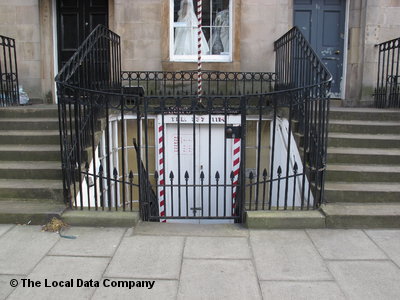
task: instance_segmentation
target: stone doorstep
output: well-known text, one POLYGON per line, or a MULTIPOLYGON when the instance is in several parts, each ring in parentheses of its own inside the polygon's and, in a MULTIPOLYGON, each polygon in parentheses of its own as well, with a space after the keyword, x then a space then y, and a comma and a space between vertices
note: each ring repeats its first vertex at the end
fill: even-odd
POLYGON ((246 211, 246 217, 245 226, 251 229, 286 229, 325 228, 325 217, 323 213, 318 210, 301 211, 297 210, 294 211, 290 210, 283 211, 285 210, 277 211, 272 210, 270 211, 246 211))
POLYGON ((302 229, 325 228, 335 228, 339 229, 344 228, 400 228, 400 204, 392 203, 384 203, 380 204, 372 203, 349 204, 343 203, 322 205, 320 210, 298 211, 293 211, 289 210, 285 211, 250 211, 246 212, 246 220, 244 225, 250 229, 302 229))
POLYGON ((139 212, 135 211, 103 211, 87 210, 89 209, 81 210, 75 210, 67 209, 61 216, 64 222, 70 225, 75 226, 105 227, 131 227, 136 226, 140 219, 139 212))

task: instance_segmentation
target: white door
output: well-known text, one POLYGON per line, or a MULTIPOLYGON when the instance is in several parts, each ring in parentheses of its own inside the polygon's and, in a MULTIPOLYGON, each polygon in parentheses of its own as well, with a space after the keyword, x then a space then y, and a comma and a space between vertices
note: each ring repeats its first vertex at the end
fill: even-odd
POLYGON ((225 139, 225 124, 212 124, 210 136, 209 124, 205 124, 181 123, 179 129, 176 123, 164 123, 165 145, 164 154, 165 182, 166 186, 164 191, 166 216, 181 217, 178 219, 171 219, 167 222, 208 223, 233 223, 232 219, 219 220, 210 218, 215 217, 232 216, 232 192, 230 175, 232 170, 232 139, 225 139), (180 219, 183 217, 205 217, 200 219, 180 219), (170 177, 171 171, 173 175, 172 182, 170 177), (205 178, 201 181, 202 172, 205 178))
MULTIPOLYGON (((208 216, 213 217, 220 216, 232 216, 232 192, 230 174, 232 170, 232 139, 225 139, 225 129, 224 125, 212 125, 211 132, 211 147, 209 147, 209 126, 205 125, 199 125, 200 147, 200 167, 198 172, 204 171, 205 176, 205 180, 204 184, 208 186, 204 188, 204 199, 207 200, 203 205, 203 216, 208 216), (218 185, 216 176, 217 172, 219 176, 218 185), (226 142, 226 151, 225 148, 225 140, 226 142), (226 153, 225 158, 223 153, 226 153), (224 188, 224 181, 226 186, 224 188)), ((200 223, 233 223, 233 220, 200 219, 200 223)))

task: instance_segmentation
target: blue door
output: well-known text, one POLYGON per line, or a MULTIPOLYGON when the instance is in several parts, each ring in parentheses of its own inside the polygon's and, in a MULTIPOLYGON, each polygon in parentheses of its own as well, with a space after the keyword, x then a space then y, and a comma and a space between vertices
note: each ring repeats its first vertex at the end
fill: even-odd
POLYGON ((333 80, 331 90, 333 97, 340 97, 341 93, 341 83, 343 75, 343 62, 344 40, 345 6, 345 0, 294 0, 294 24, 301 30, 333 76, 333 80))

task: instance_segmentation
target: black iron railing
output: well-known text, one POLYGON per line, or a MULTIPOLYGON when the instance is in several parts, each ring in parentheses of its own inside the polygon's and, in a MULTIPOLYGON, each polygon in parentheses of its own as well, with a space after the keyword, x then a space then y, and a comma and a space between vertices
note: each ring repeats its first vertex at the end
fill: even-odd
POLYGON ((380 108, 400 108, 400 75, 399 71, 400 53, 400 37, 392 40, 381 43, 377 46, 379 49, 377 82, 374 94, 375 107, 380 108))
MULTIPOLYGON (((129 90, 140 92, 147 96, 166 95, 194 95, 197 91, 198 71, 164 72, 134 71, 122 71, 122 84, 129 90)), ((260 94, 272 91, 275 80, 275 73, 271 72, 228 72, 212 71, 202 70, 202 86, 204 95, 231 95, 260 94)))
POLYGON ((15 41, 14 39, 0 35, 0 106, 11 106, 19 104, 19 87, 18 82, 17 59, 15 41))
POLYGON ((104 27, 98 26, 57 76, 60 129, 65 199, 71 208, 111 210, 132 210, 139 209, 144 220, 171 221, 178 219, 203 220, 217 219, 241 222, 244 210, 291 209, 310 209, 318 207, 323 201, 324 172, 325 168, 328 113, 328 94, 331 77, 299 30, 295 27, 275 43, 276 59, 276 72, 256 73, 231 73, 210 71, 203 73, 205 92, 200 98, 196 94, 197 73, 191 71, 173 72, 120 72, 120 54, 119 37, 104 27), (102 74, 91 74, 93 69, 102 70, 102 74))

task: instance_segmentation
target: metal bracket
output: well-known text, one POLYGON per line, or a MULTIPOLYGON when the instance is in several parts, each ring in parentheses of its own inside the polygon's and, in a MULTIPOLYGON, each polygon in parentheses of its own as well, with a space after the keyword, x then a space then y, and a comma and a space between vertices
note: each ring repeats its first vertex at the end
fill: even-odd
POLYGON ((229 139, 240 138, 241 138, 242 133, 241 126, 226 126, 225 131, 225 138, 229 139))

